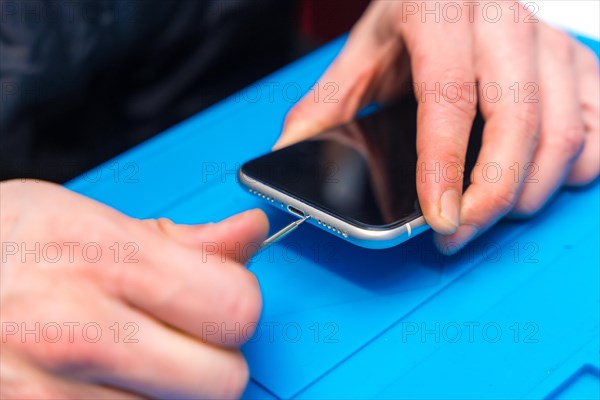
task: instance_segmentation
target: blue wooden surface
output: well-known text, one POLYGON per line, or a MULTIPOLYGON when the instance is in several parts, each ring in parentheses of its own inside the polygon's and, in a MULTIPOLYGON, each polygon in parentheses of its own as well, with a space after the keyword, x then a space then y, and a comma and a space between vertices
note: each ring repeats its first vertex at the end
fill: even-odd
MULTIPOLYGON (((570 398, 600 398, 599 293, 599 253, 600 187, 598 181, 581 190, 564 191, 534 219, 525 222, 503 221, 455 257, 442 257, 433 246, 428 232, 396 248, 378 251, 355 247, 309 225, 255 258, 249 267, 261 283, 265 305, 257 334, 243 349, 250 363, 252 377, 245 398, 570 398)), ((341 38, 269 76, 247 89, 68 183, 68 187, 136 217, 168 217, 178 222, 195 223, 215 221, 249 208, 260 207, 267 212, 274 230, 290 220, 288 216, 266 205, 240 188, 234 172, 242 162, 268 151, 277 138, 298 86, 306 93, 342 47, 341 38)), ((582 39, 586 43, 598 53, 598 42, 582 39)))

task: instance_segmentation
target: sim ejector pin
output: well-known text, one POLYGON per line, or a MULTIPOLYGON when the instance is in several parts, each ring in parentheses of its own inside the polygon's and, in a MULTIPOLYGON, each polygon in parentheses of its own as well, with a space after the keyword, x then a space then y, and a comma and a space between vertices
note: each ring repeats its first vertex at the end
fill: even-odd
POLYGON ((311 217, 307 215, 302 218, 291 223, 280 230, 265 240, 261 245, 259 251, 263 249, 276 242, 297 228, 301 224, 311 217))

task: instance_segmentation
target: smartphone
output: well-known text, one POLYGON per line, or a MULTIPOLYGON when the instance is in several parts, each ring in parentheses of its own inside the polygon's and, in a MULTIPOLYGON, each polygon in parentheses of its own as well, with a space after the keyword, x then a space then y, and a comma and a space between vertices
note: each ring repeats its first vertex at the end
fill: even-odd
POLYGON ((484 121, 478 113, 474 121, 464 167, 456 165, 440 165, 430 171, 421 169, 417 177, 416 133, 417 103, 413 97, 405 97, 370 112, 364 113, 357 119, 325 131, 309 139, 278 150, 244 163, 239 170, 239 181, 253 194, 258 196, 274 206, 298 217, 310 216, 307 222, 356 245, 372 249, 388 248, 399 244, 429 228, 422 214, 417 197, 416 179, 458 179, 460 173, 464 178, 464 190, 469 184, 469 177, 479 152, 484 121))

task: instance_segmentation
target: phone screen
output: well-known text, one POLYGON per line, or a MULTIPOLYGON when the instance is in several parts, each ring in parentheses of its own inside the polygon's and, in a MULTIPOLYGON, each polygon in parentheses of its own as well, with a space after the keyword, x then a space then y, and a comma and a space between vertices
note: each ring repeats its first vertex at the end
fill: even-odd
POLYGON ((417 105, 415 99, 406 97, 354 121, 323 132, 314 137, 250 161, 242 166, 243 173, 252 180, 256 180, 353 225, 373 229, 387 229, 407 222, 421 216, 416 189, 416 179, 457 179, 457 174, 464 175, 464 187, 468 186, 468 178, 479 151, 483 121, 478 114, 475 120, 470 139, 466 165, 464 171, 455 165, 448 166, 440 165, 433 171, 420 171, 421 176, 417 178, 416 131, 417 105))

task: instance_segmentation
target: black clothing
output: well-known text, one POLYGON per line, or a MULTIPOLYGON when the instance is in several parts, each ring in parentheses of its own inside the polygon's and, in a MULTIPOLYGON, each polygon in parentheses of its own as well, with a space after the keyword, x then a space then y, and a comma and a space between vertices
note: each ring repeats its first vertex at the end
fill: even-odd
POLYGON ((0 179, 15 177, 33 177, 63 182, 85 171, 195 113, 290 61, 292 56, 294 4, 288 0, 0 0, 0 179))

